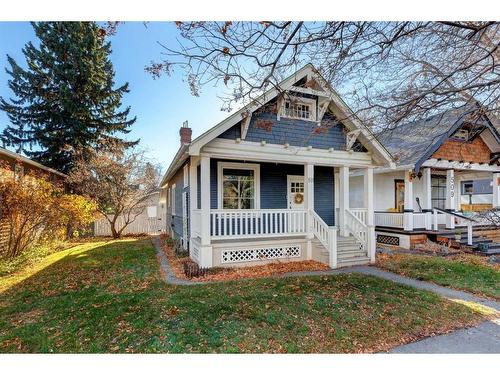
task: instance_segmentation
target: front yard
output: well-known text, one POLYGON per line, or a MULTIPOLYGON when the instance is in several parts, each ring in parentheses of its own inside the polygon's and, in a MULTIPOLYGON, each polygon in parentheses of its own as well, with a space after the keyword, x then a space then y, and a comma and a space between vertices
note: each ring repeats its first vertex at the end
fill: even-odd
POLYGON ((396 273, 416 279, 433 282, 437 284, 467 291, 500 300, 500 265, 491 265, 487 263, 487 258, 474 255, 463 255, 444 258, 440 257, 420 255, 400 254, 389 255, 380 253, 377 257, 377 265, 383 268, 396 273))
POLYGON ((369 352, 385 350, 396 345, 429 335, 477 323, 485 317, 465 306, 444 300, 435 295, 376 278, 357 274, 315 277, 249 280, 190 286, 173 286, 165 284, 161 277, 153 247, 149 239, 128 240, 88 243, 51 255, 38 265, 13 275, 0 278, 0 352, 369 352))

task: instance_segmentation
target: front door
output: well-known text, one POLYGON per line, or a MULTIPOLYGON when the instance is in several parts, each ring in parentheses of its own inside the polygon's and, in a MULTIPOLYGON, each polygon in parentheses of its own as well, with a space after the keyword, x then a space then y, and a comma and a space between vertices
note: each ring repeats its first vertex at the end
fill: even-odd
POLYGON ((288 175, 287 178, 288 191, 287 195, 288 199, 288 209, 304 209, 305 205, 304 182, 304 176, 288 175))

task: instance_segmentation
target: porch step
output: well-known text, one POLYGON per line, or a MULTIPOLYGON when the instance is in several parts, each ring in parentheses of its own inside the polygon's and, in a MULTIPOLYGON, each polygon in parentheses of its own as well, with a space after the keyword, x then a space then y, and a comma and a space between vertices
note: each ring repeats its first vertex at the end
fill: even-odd
POLYGON ((370 258, 366 256, 362 257, 360 257, 345 259, 338 259, 338 266, 341 267, 345 267, 361 265, 365 265, 370 263, 370 258))

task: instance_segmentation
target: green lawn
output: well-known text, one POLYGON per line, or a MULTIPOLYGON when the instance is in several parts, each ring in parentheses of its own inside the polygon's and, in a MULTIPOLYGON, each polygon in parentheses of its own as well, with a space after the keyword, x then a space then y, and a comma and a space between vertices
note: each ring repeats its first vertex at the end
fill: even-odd
POLYGON ((453 258, 448 258, 403 254, 397 254, 395 255, 387 255, 378 257, 377 264, 382 267, 390 271, 414 278, 427 281, 431 281, 437 284, 463 290, 468 291, 482 295, 500 299, 500 270, 488 264, 478 256, 465 256, 453 258))
POLYGON ((12 276, 0 278, 0 352, 366 352, 384 350, 401 343, 428 335, 476 323, 485 317, 470 307, 443 300, 435 295, 376 278, 357 274, 320 277, 248 280, 192 286, 169 286, 161 279, 153 247, 148 239, 89 243, 51 255, 38 265, 12 276))

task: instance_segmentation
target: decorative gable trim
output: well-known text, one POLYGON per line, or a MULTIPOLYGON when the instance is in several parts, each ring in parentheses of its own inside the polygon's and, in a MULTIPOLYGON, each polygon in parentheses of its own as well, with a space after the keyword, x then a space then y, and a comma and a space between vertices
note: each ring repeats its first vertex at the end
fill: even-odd
MULTIPOLYGON (((327 104, 325 108, 322 107, 323 115, 332 103, 335 111, 332 111, 339 120, 343 122, 350 131, 360 129, 360 134, 359 139, 370 152, 371 150, 373 158, 379 163, 394 165, 393 160, 390 154, 374 136, 370 131, 348 107, 338 95, 320 75, 316 71, 312 65, 308 64, 281 82, 280 86, 282 90, 296 91, 316 95, 326 100, 327 104), (292 86, 297 82, 306 76, 308 80, 313 79, 319 84, 324 91, 317 90, 312 88, 292 86)), ((189 154, 197 156, 200 154, 201 148, 235 125, 243 119, 248 124, 242 124, 242 140, 246 135, 250 121, 248 118, 253 112, 269 101, 275 98, 279 94, 278 89, 273 87, 255 100, 221 122, 194 140, 189 147, 189 154)))

